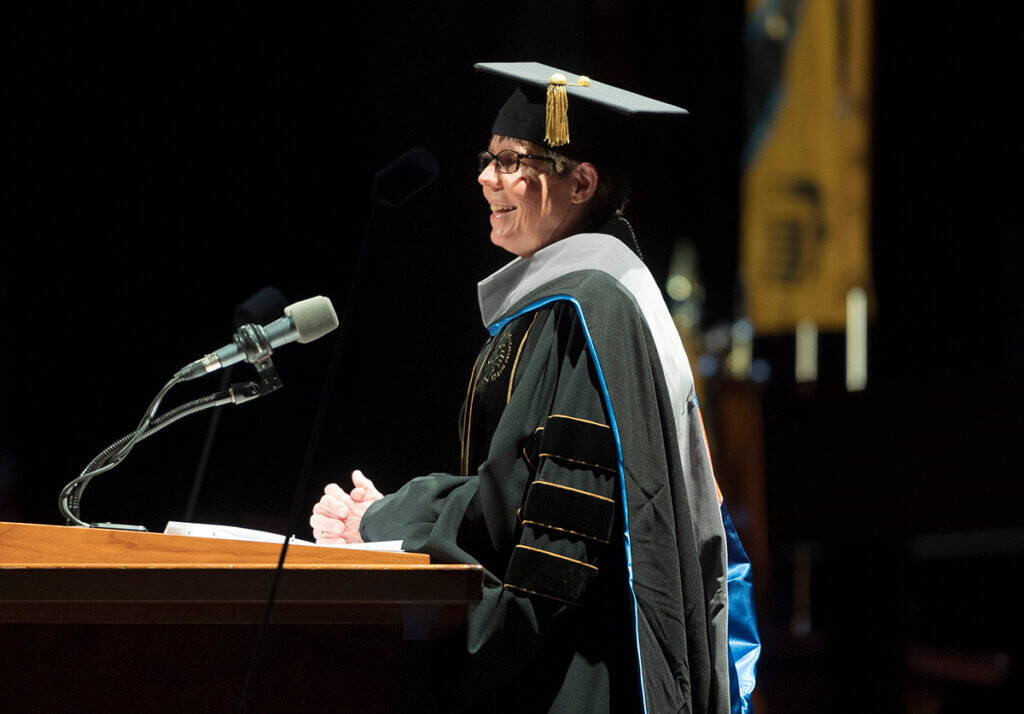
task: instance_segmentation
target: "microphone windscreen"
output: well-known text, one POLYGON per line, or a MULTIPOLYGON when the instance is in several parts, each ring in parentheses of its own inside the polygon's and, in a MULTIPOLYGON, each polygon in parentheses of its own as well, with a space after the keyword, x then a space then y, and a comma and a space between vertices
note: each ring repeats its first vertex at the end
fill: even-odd
POLYGON ((292 319, 299 335, 298 339, 299 343, 307 343, 315 340, 330 332, 338 327, 339 321, 331 301, 323 296, 316 296, 292 304, 284 309, 284 314, 292 319))
POLYGON ((287 300, 281 291, 273 286, 267 286, 252 294, 235 308, 233 318, 233 328, 237 329, 245 324, 256 324, 261 325, 269 322, 280 316, 287 304, 287 300))

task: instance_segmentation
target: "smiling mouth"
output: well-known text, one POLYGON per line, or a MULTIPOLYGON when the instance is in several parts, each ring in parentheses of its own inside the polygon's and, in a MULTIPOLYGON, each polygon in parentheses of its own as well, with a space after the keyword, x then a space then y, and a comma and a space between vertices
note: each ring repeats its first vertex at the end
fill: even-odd
POLYGON ((511 206, 496 204, 491 204, 490 208, 491 208, 492 215, 504 215, 513 211, 517 209, 513 206, 511 206))

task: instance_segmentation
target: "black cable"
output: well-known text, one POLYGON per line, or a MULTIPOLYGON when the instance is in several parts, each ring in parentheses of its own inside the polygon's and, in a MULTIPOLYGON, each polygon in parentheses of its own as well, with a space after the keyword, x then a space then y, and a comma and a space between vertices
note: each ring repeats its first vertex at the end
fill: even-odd
POLYGON ((67 518, 67 524, 88 525, 79 518, 81 494, 92 477, 111 469, 123 460, 138 441, 143 438, 163 398, 171 388, 182 380, 180 373, 170 379, 152 400, 135 430, 105 449, 88 464, 80 475, 66 486, 61 492, 58 505, 61 512, 67 518))
POLYGON ((368 241, 364 235, 345 306, 333 347, 322 394, 292 502, 288 525, 275 571, 263 616, 256 638, 243 686, 238 713, 243 714, 248 710, 253 684, 262 656, 266 633, 287 554, 289 543, 296 532, 306 490, 325 416, 335 382, 336 369, 342 350, 352 309, 353 298, 357 291, 368 241))
MULTIPOLYGON (((183 418, 207 409, 235 402, 237 397, 234 388, 218 392, 183 404, 156 418, 152 413, 170 386, 177 383, 176 379, 168 383, 151 405, 138 428, 107 447, 88 464, 78 477, 69 482, 61 491, 58 502, 60 511, 68 521, 68 525, 76 525, 88 527, 88 523, 79 518, 81 496, 85 488, 93 477, 110 470, 119 465, 136 444, 183 418)), ((243 386, 252 394, 253 382, 243 386)))
MULTIPOLYGON (((207 466, 218 427, 221 414, 223 410, 216 407, 211 413, 210 420, 196 469, 189 495, 183 519, 187 522, 192 522, 195 507, 198 500, 198 496, 204 480, 207 466)), ((233 365, 224 368, 220 386, 221 390, 225 389, 230 381, 233 365)))
POLYGON ((333 389, 350 318, 360 282, 371 236, 374 232, 378 206, 399 207, 436 179, 438 173, 437 160, 423 148, 414 147, 377 173, 374 178, 370 213, 360 246, 343 313, 333 347, 323 391, 299 478, 293 498, 288 528, 282 546, 263 617, 253 649, 243 686, 238 712, 244 714, 248 709, 254 681, 261 659, 268 624, 275 600, 290 541, 296 531, 308 482, 324 419, 333 389))

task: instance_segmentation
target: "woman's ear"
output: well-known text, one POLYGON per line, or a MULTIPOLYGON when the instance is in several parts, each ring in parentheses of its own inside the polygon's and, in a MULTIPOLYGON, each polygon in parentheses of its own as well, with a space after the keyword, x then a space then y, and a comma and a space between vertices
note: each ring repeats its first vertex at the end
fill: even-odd
POLYGON ((599 174, 595 165, 587 162, 583 162, 576 166, 572 171, 572 175, 574 183, 571 199, 573 203, 582 204, 588 202, 593 196, 597 189, 599 178, 599 174))

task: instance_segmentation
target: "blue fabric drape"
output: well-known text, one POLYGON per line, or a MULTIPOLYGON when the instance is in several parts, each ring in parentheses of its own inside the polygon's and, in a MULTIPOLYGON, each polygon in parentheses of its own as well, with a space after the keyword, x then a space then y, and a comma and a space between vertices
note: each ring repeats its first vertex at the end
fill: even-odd
POLYGON ((731 714, 753 714, 752 695, 756 682, 756 667, 761 649, 753 597, 751 565, 724 503, 721 507, 727 542, 727 555, 728 559, 727 584, 729 603, 728 625, 731 714))

